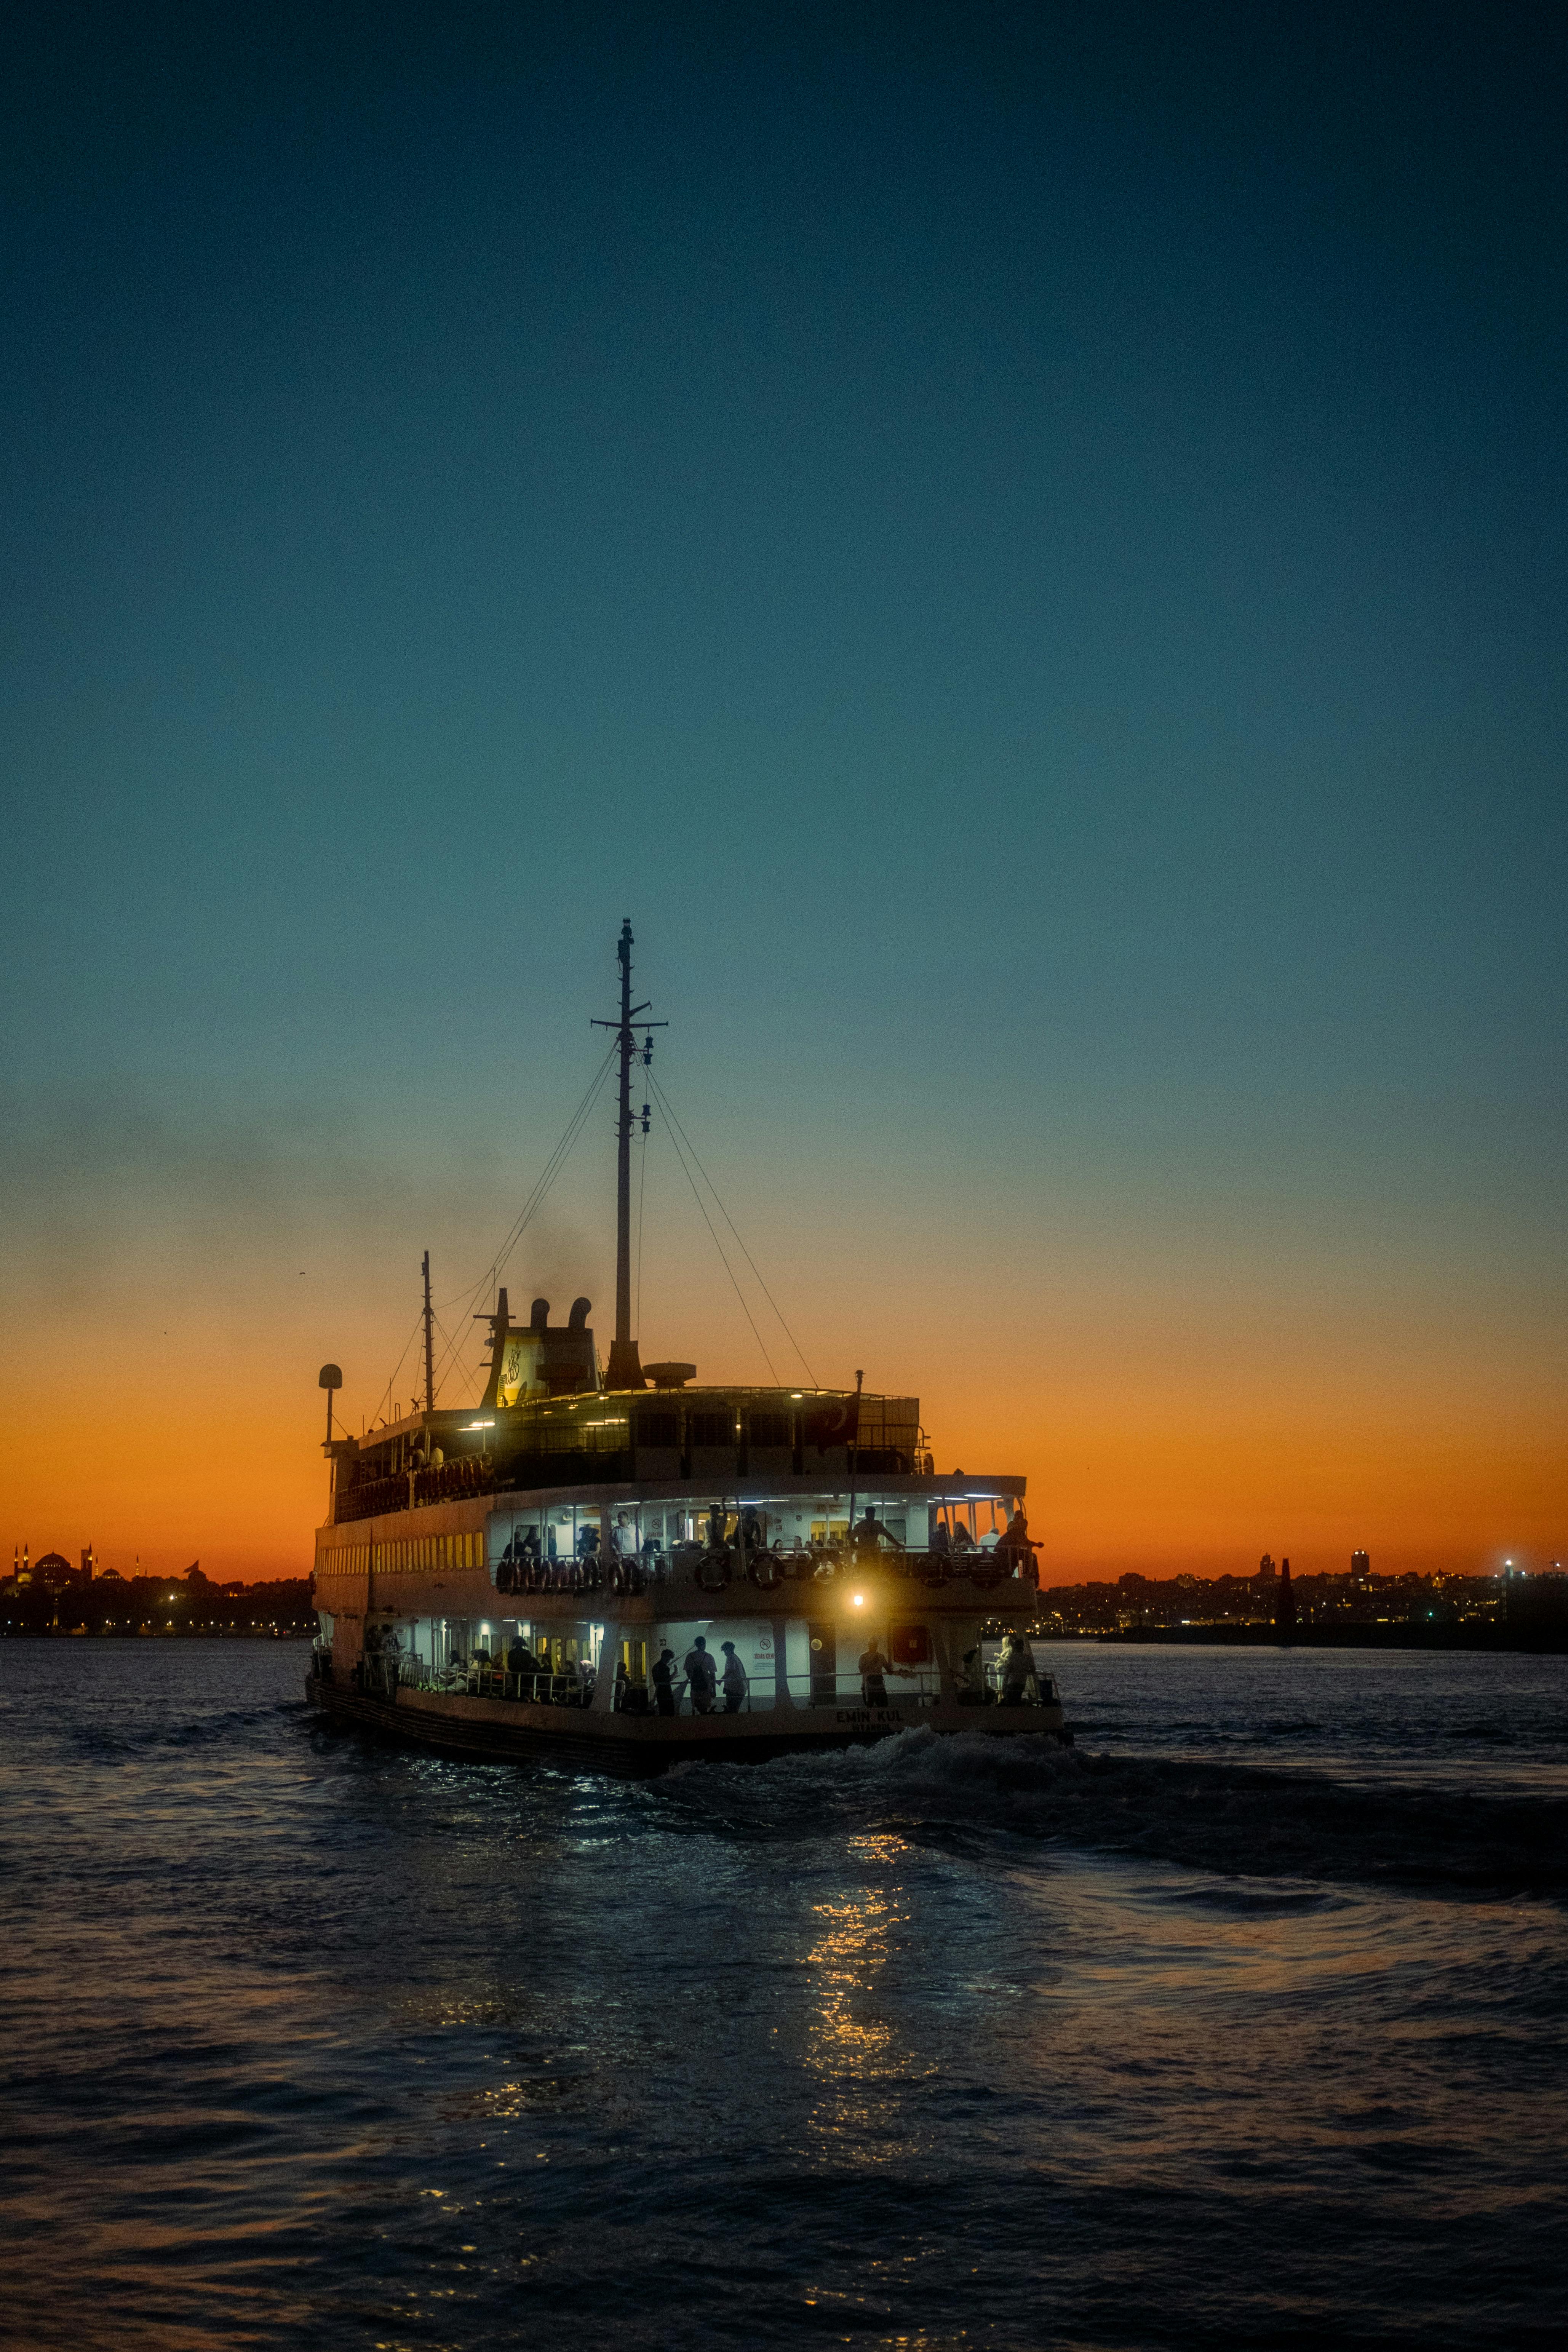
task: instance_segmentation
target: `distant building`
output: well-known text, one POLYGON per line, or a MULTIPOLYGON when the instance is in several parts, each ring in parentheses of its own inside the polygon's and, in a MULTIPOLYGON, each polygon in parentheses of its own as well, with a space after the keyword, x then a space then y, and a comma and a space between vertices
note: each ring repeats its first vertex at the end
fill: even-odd
POLYGON ((39 1557, 33 1568, 33 1579, 53 1591, 58 1591, 84 1580, 80 1570, 72 1568, 64 1556, 54 1550, 39 1557))
POLYGON ((1370 1581, 1371 1574, 1370 1554, 1363 1550, 1357 1550, 1352 1555, 1351 1569, 1352 1580, 1358 1585, 1365 1585, 1370 1581))

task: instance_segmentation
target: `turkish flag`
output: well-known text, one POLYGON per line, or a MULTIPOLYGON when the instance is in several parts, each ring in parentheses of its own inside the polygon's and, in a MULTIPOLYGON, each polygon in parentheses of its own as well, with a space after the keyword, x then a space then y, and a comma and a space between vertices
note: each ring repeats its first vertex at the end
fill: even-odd
POLYGON ((858 1402, 852 1398, 816 1401, 804 1417, 803 1432, 805 1444, 815 1446, 819 1454, 833 1448, 850 1445, 856 1441, 858 1426, 858 1402))

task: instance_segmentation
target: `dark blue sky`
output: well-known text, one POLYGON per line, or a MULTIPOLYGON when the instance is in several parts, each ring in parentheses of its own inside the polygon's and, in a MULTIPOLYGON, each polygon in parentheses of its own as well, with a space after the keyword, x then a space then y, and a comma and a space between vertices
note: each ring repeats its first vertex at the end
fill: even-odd
MULTIPOLYGON (((1194 1359, 1266 1367, 1299 1334, 1332 1392, 1338 1328, 1401 1327, 1373 1381, 1559 1383, 1563 1121, 1565 19, 1554 8, 350 8, 23 9, 5 54, 0 706, 13 1009, 5 1048, 14 1311, 28 1349, 79 1282, 137 1322, 136 1262, 177 1288, 237 1281, 259 1328, 299 1328, 268 1269, 334 1263, 314 1308, 339 1354, 413 1248, 477 1269, 580 1091, 623 913, 673 1029, 662 1067, 840 1375, 891 1314, 903 1381, 921 1380, 913 1288, 934 1312, 1004 1317, 1012 1360, 1131 1275, 1202 1320, 1194 1359), (1265 1329, 1212 1308, 1252 1262, 1282 1283, 1265 1329)), ((603 1297, 605 1150, 590 1148, 574 1245, 603 1297)), ((1053 1380, 1094 1375, 1061 1326, 1053 1380)), ((1133 1307, 1105 1392, 1142 1353, 1133 1307)))

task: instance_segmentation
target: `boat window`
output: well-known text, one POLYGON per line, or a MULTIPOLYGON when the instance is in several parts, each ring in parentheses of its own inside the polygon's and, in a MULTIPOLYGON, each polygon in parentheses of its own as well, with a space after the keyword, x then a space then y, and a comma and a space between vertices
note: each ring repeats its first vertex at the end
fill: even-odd
POLYGON ((636 1444, 640 1446, 675 1449, 679 1444, 679 1419, 676 1413, 644 1411, 636 1417, 636 1444))
POLYGON ((758 1447, 787 1447, 791 1443, 789 1418, 784 1412, 753 1412, 749 1417, 750 1444, 758 1447))
POLYGON ((689 1422, 690 1441, 693 1445, 721 1448, 733 1446, 735 1438, 733 1416, 728 1412, 700 1412, 691 1414, 689 1422))

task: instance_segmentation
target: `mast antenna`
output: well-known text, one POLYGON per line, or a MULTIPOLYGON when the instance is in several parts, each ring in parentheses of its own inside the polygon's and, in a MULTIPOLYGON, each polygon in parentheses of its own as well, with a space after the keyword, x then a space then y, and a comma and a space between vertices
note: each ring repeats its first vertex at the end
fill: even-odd
POLYGON ((641 1388, 646 1384, 637 1340, 631 1333, 630 1153, 633 1117, 630 1102, 630 1073, 632 1061, 638 1050, 633 1032, 634 1023, 648 1034, 643 1051, 645 1061, 651 1053, 651 1031, 669 1024, 645 1020, 649 1002, 634 1006, 631 1001, 631 952, 634 938, 629 918, 624 920, 616 949, 620 970, 620 1008, 618 1020, 594 1020, 592 1024, 616 1030, 618 1053, 617 1195, 616 1330, 605 1377, 608 1389, 641 1388))
POLYGON ((427 1249, 424 1254, 422 1265, 423 1286, 423 1311, 425 1361, 425 1410, 427 1414, 434 1411, 433 1315, 431 1291, 430 1256, 427 1249))

